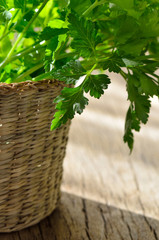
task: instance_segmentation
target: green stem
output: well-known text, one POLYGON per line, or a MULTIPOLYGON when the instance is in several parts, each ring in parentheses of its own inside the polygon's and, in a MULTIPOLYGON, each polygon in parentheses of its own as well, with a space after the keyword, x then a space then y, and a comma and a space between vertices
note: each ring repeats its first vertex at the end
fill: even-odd
POLYGON ((51 6, 47 15, 44 22, 44 26, 48 26, 47 25, 50 19, 50 17, 52 14, 52 10, 54 7, 54 1, 52 1, 51 6))
POLYGON ((120 73, 122 77, 123 77, 126 82, 127 82, 127 75, 124 71, 120 70, 120 73))
MULTIPOLYGON (((54 79, 54 77, 52 77, 50 72, 46 73, 44 73, 32 79, 32 81, 40 81, 44 79, 54 79)), ((84 80, 81 84, 80 86, 82 91, 83 87, 83 86, 85 82, 91 74, 93 70, 97 67, 97 63, 95 64, 94 65, 89 71, 88 71, 84 80)))
MULTIPOLYGON (((47 41, 43 42, 45 43, 38 43, 28 48, 23 50, 23 51, 18 53, 10 58, 9 62, 11 62, 24 56, 37 50, 38 49, 43 47, 47 45, 47 41)), ((7 61, 6 63, 8 63, 7 61)))
MULTIPOLYGON (((32 79, 32 81, 39 81, 45 79, 54 79, 54 77, 52 77, 50 72, 46 73, 44 73, 32 79)), ((62 59, 66 57, 67 57, 71 56, 70 57, 74 56, 75 53, 65 53, 60 55, 55 59, 58 60, 62 59)))
POLYGON ((49 0, 44 0, 43 4, 41 6, 34 16, 31 19, 28 24, 24 29, 19 35, 17 39, 12 48, 8 54, 5 60, 1 63, 0 67, 0 71, 5 65, 5 62, 8 62, 8 58, 9 60, 10 58, 13 54, 13 53, 17 46, 24 36, 26 32, 27 32, 29 28, 37 17, 42 10, 45 6, 48 1, 49 0))
POLYGON ((64 53, 60 55, 59 54, 56 58, 56 60, 58 60, 69 57, 73 57, 77 54, 75 52, 71 52, 69 53, 64 53))
POLYGON ((15 81, 12 82, 21 82, 21 81, 32 73, 41 68, 42 66, 43 68, 43 63, 41 63, 28 70, 16 78, 15 81))
POLYGON ((86 11, 82 14, 82 16, 86 16, 95 8, 100 5, 104 4, 104 3, 108 1, 106 0, 102 0, 100 1, 96 0, 86 11))
MULTIPOLYGON (((10 58, 9 62, 16 61, 15 60, 25 56, 26 55, 35 51, 40 48, 42 48, 46 46, 48 41, 45 41, 43 44, 39 43, 35 45, 30 47, 19 53, 18 53, 10 58)), ((73 53, 65 53, 60 55, 55 59, 58 60, 68 57, 72 57, 76 54, 72 52, 73 53)), ((8 61, 7 61, 4 66, 8 63, 8 61)))
MULTIPOLYGON (((158 81, 159 79, 159 76, 157 74, 153 73, 147 73, 151 75, 152 75, 151 78, 158 86, 159 82, 159 81, 158 81), (152 78, 152 76, 156 78, 158 79, 157 81, 156 79, 152 78)), ((143 74, 147 76, 148 77, 149 77, 142 68, 140 69, 139 69, 142 73, 143 74)))
MULTIPOLYGON (((5 63, 3 63, 3 68, 9 63, 10 63, 20 58, 25 56, 26 55, 35 51, 40 48, 43 48, 45 45, 46 47, 47 41, 42 44, 39 43, 26 49, 21 52, 17 53, 16 55, 12 56, 5 61, 5 63)), ((2 66, 1 67, 2 69, 2 66)))
POLYGON ((19 12, 19 8, 14 14, 9 22, 10 23, 6 23, 4 31, 0 39, 0 41, 8 35, 11 31, 9 30, 8 32, 7 29, 9 29, 14 19, 18 13, 19 12), (6 33, 6 31, 7 31, 7 32, 6 33))
POLYGON ((159 60, 158 55, 153 55, 155 54, 151 55, 147 55, 136 57, 136 60, 146 60, 144 59, 148 60, 146 59, 151 60, 158 60, 158 58, 159 60))
POLYGON ((95 63, 92 68, 88 71, 84 80, 81 84, 80 86, 82 90, 83 88, 83 87, 88 78, 96 67, 97 67, 97 63, 95 63))
POLYGON ((4 30, 0 39, 1 41, 3 38, 6 34, 6 33, 8 26, 8 22, 6 22, 4 29, 4 30))
POLYGON ((96 67, 97 67, 97 63, 95 63, 91 69, 87 72, 86 77, 88 78, 96 67))
POLYGON ((15 13, 12 18, 9 22, 8 27, 9 31, 6 32, 0 39, 0 41, 12 32, 13 32, 13 31, 15 28, 16 24, 11 28, 10 29, 12 22, 13 24, 13 21, 17 15, 19 11, 19 8, 15 13))
POLYGON ((26 9, 26 0, 24 0, 24 10, 23 10, 25 13, 26 9))
POLYGON ((52 77, 50 72, 46 73, 44 73, 32 79, 32 81, 40 81, 46 79, 44 80, 49 79, 54 79, 54 77, 52 77))
POLYGON ((48 1, 49 0, 45 0, 39 9, 36 13, 31 19, 28 24, 24 29, 19 35, 15 43, 12 48, 7 57, 10 58, 14 51, 17 46, 25 34, 28 30, 29 28, 40 13, 45 6, 48 1))
POLYGON ((13 22, 13 21, 17 15, 19 11, 19 9, 17 9, 9 22, 8 26, 8 30, 10 28, 13 22))

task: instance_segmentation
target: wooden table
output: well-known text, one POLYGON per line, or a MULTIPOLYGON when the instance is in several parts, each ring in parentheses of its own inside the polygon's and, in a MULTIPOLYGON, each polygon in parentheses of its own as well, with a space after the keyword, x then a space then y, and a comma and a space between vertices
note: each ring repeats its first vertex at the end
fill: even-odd
POLYGON ((71 127, 70 137, 66 156, 64 164, 64 175, 62 187, 62 197, 61 202, 57 210, 50 216, 36 225, 24 230, 10 234, 0 234, 0 240, 107 240, 159 240, 159 149, 158 145, 159 139, 159 123, 158 119, 159 105, 154 100, 150 121, 146 126, 142 126, 142 130, 140 134, 135 134, 135 146, 132 155, 129 154, 127 147, 122 140, 125 113, 128 106, 125 102, 127 97, 125 92, 124 83, 118 78, 116 81, 116 76, 112 74, 112 85, 105 95, 100 101, 92 99, 89 106, 83 115, 76 118, 71 127))

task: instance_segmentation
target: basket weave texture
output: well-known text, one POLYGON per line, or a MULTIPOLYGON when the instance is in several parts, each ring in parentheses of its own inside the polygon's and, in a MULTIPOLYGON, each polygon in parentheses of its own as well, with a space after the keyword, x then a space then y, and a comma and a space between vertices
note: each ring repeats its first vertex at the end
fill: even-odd
POLYGON ((31 226, 50 214, 57 206, 60 195, 60 187, 62 176, 62 167, 68 135, 70 122, 51 133, 50 126, 55 110, 54 98, 60 93, 64 85, 56 80, 46 80, 38 82, 32 82, 28 81, 24 83, 10 84, 0 83, 0 232, 9 232, 19 230, 31 226))

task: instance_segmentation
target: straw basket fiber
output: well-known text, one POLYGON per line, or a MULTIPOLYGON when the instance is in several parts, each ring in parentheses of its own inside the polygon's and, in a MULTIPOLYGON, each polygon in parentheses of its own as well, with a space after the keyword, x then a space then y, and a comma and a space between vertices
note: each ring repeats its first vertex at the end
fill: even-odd
POLYGON ((56 80, 45 80, 40 82, 34 82, 28 81, 24 83, 7 84, 1 83, 0 86, 0 232, 9 232, 19 230, 25 228, 38 222, 42 219, 50 214, 57 206, 60 195, 60 187, 62 175, 62 165, 67 141, 70 122, 51 133, 50 129, 51 121, 53 117, 55 110, 54 98, 60 93, 64 85, 56 80))

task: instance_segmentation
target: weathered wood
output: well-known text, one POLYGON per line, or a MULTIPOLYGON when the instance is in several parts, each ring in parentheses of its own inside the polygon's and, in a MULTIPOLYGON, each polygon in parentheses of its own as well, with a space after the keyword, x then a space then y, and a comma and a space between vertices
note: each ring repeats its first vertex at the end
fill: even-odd
POLYGON ((37 225, 21 231, 19 233, 5 234, 1 234, 0 239, 9 240, 46 240, 105 240, 158 240, 159 238, 158 232, 154 228, 158 229, 159 221, 145 216, 140 214, 136 214, 132 212, 125 210, 120 209, 115 207, 79 197, 74 195, 63 192, 61 204, 60 205, 51 216, 42 221, 37 225))
POLYGON ((1 233, 0 236, 0 240, 20 240, 19 235, 19 234, 20 233, 16 232, 11 234, 1 233))
POLYGON ((137 214, 111 206, 86 199, 81 198, 71 194, 63 193, 62 202, 60 206, 48 219, 41 222, 40 225, 43 235, 48 237, 44 239, 52 240, 50 239, 67 240, 79 240, 83 239, 94 240, 100 239, 98 240, 130 240, 134 239, 145 240, 154 240, 158 239, 157 234, 155 237, 153 231, 151 230, 151 226, 159 224, 158 220, 151 219, 139 214, 137 214), (147 224, 147 222, 151 222, 151 225, 147 224))
POLYGON ((40 225, 35 225, 34 227, 26 229, 19 231, 19 236, 20 240, 33 240, 31 239, 36 240, 43 240, 43 238, 41 234, 41 230, 39 226, 40 225))
POLYGON ((131 156, 127 147, 122 140, 124 124, 124 119, 128 104, 125 104, 126 94, 124 88, 124 84, 118 83, 119 79, 112 81, 112 85, 105 95, 100 101, 92 99, 88 108, 82 116, 78 116, 72 123, 70 137, 66 156, 64 164, 64 175, 62 189, 62 197, 61 202, 57 210, 50 216, 35 226, 19 232, 10 234, 0 234, 0 240, 103 240, 159 240, 159 150, 158 146, 159 134, 159 130, 158 113, 159 107, 154 101, 149 123, 145 126, 142 126, 141 134, 135 134, 135 147, 131 156))

